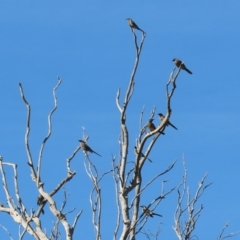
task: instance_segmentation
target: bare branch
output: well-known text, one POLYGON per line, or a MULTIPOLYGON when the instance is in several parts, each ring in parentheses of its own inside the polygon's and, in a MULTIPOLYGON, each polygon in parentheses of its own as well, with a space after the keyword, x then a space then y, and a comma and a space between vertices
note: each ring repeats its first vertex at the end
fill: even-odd
POLYGON ((19 82, 20 93, 23 101, 27 108, 27 120, 26 125, 25 142, 26 150, 28 158, 28 164, 32 173, 32 178, 35 182, 36 180, 36 173, 33 164, 32 157, 29 145, 29 142, 30 126, 31 108, 29 103, 27 101, 24 95, 24 94, 21 82, 20 84, 19 82))
MULTIPOLYGON (((40 173, 42 157, 44 148, 47 141, 50 137, 52 132, 52 116, 57 108, 57 104, 56 91, 60 85, 62 80, 58 77, 58 84, 54 87, 53 92, 54 103, 54 107, 51 111, 48 116, 48 133, 43 142, 40 148, 39 156, 38 161, 38 167, 37 176, 36 174, 31 156, 31 154, 28 141, 29 141, 30 123, 30 106, 26 100, 23 91, 21 84, 19 84, 20 88, 20 92, 23 100, 26 106, 28 111, 27 118, 27 128, 25 136, 25 141, 26 149, 28 156, 28 164, 31 170, 32 174, 32 179, 37 182, 37 185, 40 195, 43 199, 43 201, 38 211, 31 221, 34 221, 37 227, 37 235, 44 239, 43 232, 39 233, 41 229, 39 215, 46 202, 48 202, 51 211, 57 220, 55 227, 52 233, 59 235, 58 228, 58 224, 61 223, 66 231, 66 239, 72 239, 73 230, 68 223, 64 214, 62 214, 62 209, 58 210, 55 202, 52 197, 55 193, 59 191, 64 184, 72 179, 72 177, 77 173, 71 172, 70 167, 70 162, 74 157, 79 149, 79 146, 67 161, 68 176, 60 182, 52 192, 48 193, 43 190, 43 186, 44 184, 40 182, 40 173)), ((77 220, 80 216, 78 213, 77 220)), ((63 208, 66 205, 64 204, 63 208)), ((29 219, 29 217, 26 218, 29 219)))
POLYGON ((207 174, 205 174, 200 183, 196 191, 195 197, 191 199, 190 192, 188 188, 187 190, 187 174, 186 165, 184 161, 183 162, 184 170, 184 174, 183 179, 181 183, 178 188, 178 201, 177 206, 174 217, 175 225, 173 228, 179 240, 187 240, 191 239, 191 236, 196 226, 196 224, 202 210, 203 210, 203 206, 202 204, 198 210, 196 210, 196 204, 199 199, 202 195, 207 187, 211 185, 212 183, 205 185, 205 180, 207 176, 207 174), (188 220, 186 221, 185 222, 183 227, 181 223, 183 213, 184 213, 187 212, 188 214, 188 220), (183 200, 186 194, 187 194, 187 202, 186 207, 182 207, 183 200), (181 187, 182 189, 182 194, 181 191, 181 187))
POLYGON ((147 238, 148 239, 150 240, 152 238, 156 240, 158 240, 158 237, 161 232, 161 224, 160 222, 157 230, 156 233, 152 233, 149 229, 147 233, 144 229, 141 233, 144 234, 147 238))
POLYGON ((0 228, 1 227, 5 230, 3 231, 7 231, 6 232, 9 236, 10 240, 13 240, 11 233, 8 231, 8 229, 4 227, 4 226, 0 224, 0 228))
POLYGON ((113 171, 111 170, 110 170, 104 173, 99 177, 98 176, 98 171, 96 167, 90 159, 87 153, 85 153, 86 157, 84 161, 84 164, 86 172, 93 184, 93 188, 90 194, 90 202, 92 210, 92 220, 96 233, 96 239, 99 240, 101 239, 101 215, 102 205, 101 192, 101 188, 99 187, 99 183, 103 178, 106 175, 111 172, 113 171))
POLYGON ((221 232, 217 240, 221 240, 232 237, 240 233, 240 231, 234 232, 235 233, 230 233, 224 236, 223 237, 224 232, 229 225, 229 222, 227 222, 221 231, 221 232))
POLYGON ((0 169, 2 177, 3 186, 7 200, 7 204, 8 204, 10 208, 14 208, 14 205, 12 203, 12 199, 9 192, 5 173, 3 166, 4 165, 11 165, 11 163, 8 163, 2 162, 3 158, 1 156, 0 161, 0 169))
POLYGON ((71 161, 75 156, 80 149, 82 147, 78 146, 76 149, 76 151, 75 149, 71 156, 67 159, 67 169, 68 173, 74 174, 77 172, 72 172, 70 168, 70 163, 71 161))
MULTIPOLYGON (((69 172, 67 177, 60 182, 49 194, 50 197, 51 195, 51 197, 57 193, 65 183, 71 180, 76 173, 77 172, 69 172)), ((40 208, 38 212, 37 214, 36 212, 37 217, 41 211, 42 208, 40 208)), ((47 203, 45 202, 42 204, 44 205, 47 203)))
MULTIPOLYGON (((175 187, 169 190, 165 193, 164 192, 164 182, 166 182, 165 180, 162 184, 162 190, 161 194, 157 197, 149 204, 148 204, 147 208, 149 209, 151 206, 151 211, 154 211, 156 208, 160 203, 162 199, 165 199, 165 197, 175 190, 175 187)), ((139 217, 135 223, 135 224, 132 228, 138 225, 138 227, 141 223, 141 226, 136 230, 135 235, 136 236, 142 230, 146 223, 148 219, 148 215, 147 217, 143 212, 139 217)))
POLYGON ((72 225, 72 231, 74 232, 76 225, 83 211, 82 209, 76 216, 72 225))
POLYGON ((122 109, 120 105, 119 98, 120 100, 120 87, 117 92, 116 99, 116 104, 120 112, 121 114, 123 110, 122 109))
POLYGON ((142 188, 140 192, 136 195, 135 196, 132 200, 131 203, 130 208, 132 207, 134 202, 137 197, 141 195, 146 188, 153 183, 156 179, 170 171, 174 166, 177 160, 175 160, 166 170, 161 173, 158 174, 154 177, 142 188))
POLYGON ((112 157, 112 164, 113 176, 115 187, 116 202, 117 208, 117 218, 116 227, 115 227, 113 239, 116 240, 120 225, 120 205, 118 195, 119 194, 118 179, 116 171, 119 171, 119 167, 115 165, 115 157, 112 157))
MULTIPOLYGON (((126 125, 126 114, 127 108, 134 90, 134 79, 137 69, 138 65, 143 44, 146 34, 143 32, 141 41, 139 47, 137 43, 137 38, 133 30, 134 41, 136 50, 136 57, 135 62, 131 76, 129 82, 124 101, 123 106, 120 108, 118 103, 117 105, 120 111, 121 115, 120 120, 121 118, 121 126, 120 157, 121 158, 120 162, 119 177, 120 181, 118 182, 119 184, 119 190, 120 192, 119 197, 121 208, 121 216, 122 214, 124 224, 123 225, 123 231, 121 235, 121 239, 126 239, 128 235, 129 232, 130 222, 128 210, 128 203, 127 194, 125 186, 126 181, 125 176, 125 172, 127 160, 129 142, 128 135, 128 129, 126 125)), ((119 104, 119 90, 117 96, 118 101, 117 101, 119 104)))
POLYGON ((37 175, 37 186, 39 186, 40 174, 41 166, 42 156, 45 145, 47 141, 50 137, 52 132, 52 116, 55 111, 56 110, 58 105, 57 104, 56 91, 60 85, 62 81, 63 80, 59 77, 58 76, 58 81, 57 85, 53 88, 53 95, 54 103, 54 107, 51 111, 48 116, 48 131, 47 135, 44 139, 39 152, 38 162, 37 175))
POLYGON ((91 190, 90 197, 90 202, 92 210, 92 221, 94 228, 96 232, 96 239, 99 240, 101 239, 101 209, 102 205, 101 198, 101 189, 98 184, 98 172, 96 167, 91 161, 86 151, 85 153, 86 159, 85 157, 84 164, 85 170, 86 172, 93 184, 93 189, 91 190), (94 170, 94 174, 93 172, 94 170))

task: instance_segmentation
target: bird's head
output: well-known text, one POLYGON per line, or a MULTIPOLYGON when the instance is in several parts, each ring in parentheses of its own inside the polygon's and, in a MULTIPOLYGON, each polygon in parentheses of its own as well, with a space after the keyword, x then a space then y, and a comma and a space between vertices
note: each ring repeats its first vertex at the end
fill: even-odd
POLYGON ((157 114, 161 117, 164 117, 162 113, 157 114))
POLYGON ((174 62, 178 60, 175 58, 171 61, 175 61, 174 62))
POLYGON ((130 18, 125 19, 128 21, 133 20, 130 18))
POLYGON ((82 140, 77 140, 80 142, 85 142, 82 140))

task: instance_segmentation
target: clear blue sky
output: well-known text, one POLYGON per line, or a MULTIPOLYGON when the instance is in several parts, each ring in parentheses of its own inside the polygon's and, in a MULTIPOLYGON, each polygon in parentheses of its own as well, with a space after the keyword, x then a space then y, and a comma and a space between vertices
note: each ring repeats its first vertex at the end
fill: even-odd
MULTIPOLYGON (((231 0, 225 1, 103 1, 58 1, 0 1, 0 85, 0 155, 8 162, 18 163, 20 191, 27 206, 36 208, 37 191, 31 181, 24 144, 26 109, 20 97, 18 82, 22 83, 26 97, 32 108, 32 124, 30 140, 33 156, 36 161, 41 143, 47 132, 47 115, 53 106, 52 89, 57 84, 57 75, 64 79, 57 93, 59 103, 57 112, 53 115, 53 134, 44 152, 42 179, 45 183, 45 190, 51 190, 66 175, 66 160, 77 146, 77 140, 82 138, 82 125, 90 136, 89 145, 104 157, 90 156, 102 173, 111 167, 111 154, 118 155, 119 113, 115 103, 116 89, 121 88, 123 94, 127 87, 135 56, 132 34, 126 20, 129 16, 147 33, 136 78, 135 92, 128 110, 128 122, 132 150, 139 130, 139 113, 145 104, 144 122, 148 119, 152 108, 156 106, 158 112, 166 113, 165 85, 174 66, 172 60, 175 57, 182 59, 194 75, 182 71, 177 82, 177 89, 173 98, 171 122, 179 128, 178 132, 170 127, 165 130, 166 135, 158 140, 149 157, 154 161, 146 165, 146 181, 159 172, 164 170, 174 159, 178 159, 177 165, 172 172, 160 180, 170 179, 165 190, 180 183, 183 172, 181 159, 184 153, 188 169, 190 189, 193 195, 199 181, 207 171, 209 175, 206 182, 213 182, 200 201, 205 206, 197 225, 195 234, 201 239, 216 239, 227 220, 231 222, 227 232, 240 231, 240 192, 239 188, 240 176, 240 81, 239 76, 240 30, 240 2, 231 0)), ((83 215, 78 224, 74 239, 94 239, 89 208, 89 194, 91 183, 85 173, 83 163, 84 155, 79 151, 73 163, 73 167, 77 174, 73 181, 65 187, 70 194, 67 212, 76 206, 77 210, 84 209, 83 215)), ((109 174, 103 182, 103 226, 102 239, 112 239, 115 211, 112 178, 109 174)), ((175 191, 155 210, 165 216, 161 220, 162 239, 176 239, 172 229, 177 196, 175 191)), ((17 240, 18 228, 7 215, 0 214, 0 224, 5 225, 17 240)), ((155 188, 150 190, 143 198, 143 204, 147 205, 158 193, 155 188)), ((147 223, 146 228, 154 232, 158 226, 159 218, 153 218, 147 223)), ((51 224, 51 215, 46 213, 43 219, 43 225, 48 231, 51 224)), ((59 205, 63 197, 62 192, 55 196, 59 205)), ((4 193, 0 188, 0 201, 5 203, 4 193)), ((6 234, 0 227, 0 235, 8 239, 6 234)), ((12 171, 7 171, 11 181, 12 171)), ((142 234, 138 239, 146 239, 142 234)), ((134 153, 130 151, 129 155, 133 157, 134 153)), ((74 213, 68 219, 73 219, 74 213)), ((156 124, 159 118, 155 117, 156 124)))

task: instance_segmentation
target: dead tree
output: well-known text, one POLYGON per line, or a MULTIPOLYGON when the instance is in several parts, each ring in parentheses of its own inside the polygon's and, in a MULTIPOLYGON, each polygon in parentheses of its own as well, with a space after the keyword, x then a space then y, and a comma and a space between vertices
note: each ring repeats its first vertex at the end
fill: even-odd
MULTIPOLYGON (((114 239, 117 239, 117 234, 121 226, 120 240, 124 240, 129 239, 134 240, 145 224, 147 220, 144 215, 139 212, 142 194, 146 191, 147 187, 155 181, 158 177, 162 176, 171 170, 174 167, 176 160, 171 165, 156 176, 153 176, 151 181, 144 186, 142 186, 142 170, 150 152, 154 146, 155 142, 164 134, 164 130, 167 125, 172 113, 171 104, 171 99, 176 88, 176 81, 180 72, 180 68, 175 75, 175 67, 171 75, 169 80, 166 85, 166 113, 165 117, 158 126, 153 128, 152 131, 145 133, 148 125, 147 122, 142 126, 143 111, 140 115, 140 129, 139 134, 136 140, 136 157, 132 167, 129 168, 128 162, 129 142, 130 142, 127 122, 127 112, 129 103, 134 92, 135 78, 142 49, 146 35, 143 31, 140 43, 138 45, 137 37, 134 31, 132 31, 136 52, 136 57, 135 62, 124 99, 122 105, 120 102, 120 89, 118 90, 116 98, 116 103, 120 113, 120 118, 121 132, 119 140, 120 154, 119 160, 117 163, 113 162, 114 177, 117 197, 118 213, 117 224, 114 235, 114 239), (130 194, 134 194, 132 198, 130 198, 130 194)), ((147 207, 154 210, 165 197, 174 190, 174 187, 166 192, 159 192, 155 199, 150 202, 147 207)), ((155 114, 155 108, 154 108, 149 118, 151 120, 155 114)))
POLYGON ((45 146, 52 133, 52 121, 51 119, 53 114, 57 108, 57 104, 56 91, 62 81, 59 77, 56 87, 53 90, 54 107, 48 116, 48 132, 41 145, 37 162, 33 159, 29 142, 30 131, 31 127, 31 107, 24 94, 23 88, 20 82, 19 86, 22 99, 27 109, 27 116, 25 138, 25 144, 28 161, 27 163, 31 173, 29 180, 33 181, 39 193, 39 196, 37 202, 39 207, 36 210, 28 208, 24 203, 24 199, 22 199, 18 184, 18 173, 16 164, 4 161, 3 157, 0 157, 0 170, 2 177, 2 181, 7 204, 5 207, 2 203, 0 207, 0 212, 10 214, 13 220, 21 226, 23 230, 19 232, 19 239, 23 239, 24 235, 27 233, 31 235, 36 239, 40 240, 49 239, 59 239, 59 225, 61 224, 65 232, 65 239, 69 240, 73 239, 73 234, 80 215, 81 217, 82 209, 76 214, 75 219, 71 225, 67 219, 67 214, 64 209, 67 199, 67 193, 64 191, 65 198, 60 208, 58 208, 54 199, 54 196, 59 190, 64 188, 65 184, 72 180, 76 173, 70 169, 70 163, 78 151, 79 147, 75 150, 67 161, 67 174, 65 178, 60 181, 56 187, 49 192, 44 191, 44 179, 41 179, 41 166, 43 158, 42 157, 45 146), (41 214, 43 214, 46 205, 48 205, 50 211, 55 218, 55 222, 53 225, 52 229, 47 229, 47 233, 41 222, 41 214), (13 172, 14 187, 15 193, 11 194, 8 183, 11 180, 6 175, 5 171, 7 167, 12 168, 13 172))
MULTIPOLYGON (((113 235, 113 239, 128 240, 135 240, 138 234, 142 233, 149 239, 153 238, 157 239, 161 232, 160 226, 156 233, 148 232, 143 228, 153 214, 162 216, 154 211, 162 201, 167 199, 167 196, 175 190, 175 186, 166 190, 165 183, 169 180, 161 180, 161 188, 157 189, 155 197, 148 203, 143 206, 143 212, 140 212, 140 206, 143 205, 142 198, 144 194, 148 191, 148 187, 153 184, 172 170, 177 160, 175 160, 144 184, 142 171, 147 161, 151 161, 148 157, 158 139, 164 135, 165 128, 169 125, 172 112, 171 100, 176 89, 176 82, 182 65, 177 69, 175 66, 166 85, 166 103, 165 116, 161 115, 161 122, 157 127, 150 124, 155 114, 156 108, 153 108, 147 121, 143 123, 144 115, 144 108, 140 114, 140 129, 135 141, 135 150, 136 156, 134 161, 131 161, 129 154, 129 147, 132 140, 129 136, 129 130, 127 122, 128 106, 134 93, 135 77, 138 67, 139 62, 146 33, 140 29, 143 33, 139 45, 136 33, 132 28, 139 29, 134 25, 131 26, 136 50, 136 57, 129 83, 122 104, 120 98, 120 89, 117 91, 116 100, 117 107, 120 113, 120 122, 121 130, 119 140, 119 158, 112 156, 112 169, 100 173, 88 154, 88 151, 93 152, 92 149, 82 146, 85 157, 84 164, 85 170, 92 183, 92 189, 90 192, 90 202, 92 214, 92 223, 94 227, 96 240, 101 240, 102 212, 102 198, 101 181, 107 174, 112 173, 115 185, 116 203, 118 212, 116 218, 116 226, 113 235), (150 131, 146 131, 149 126, 150 131)), ((18 186, 18 173, 16 164, 8 162, 0 156, 0 170, 7 205, 0 203, 0 213, 6 213, 10 215, 14 221, 18 223, 22 230, 19 234, 19 239, 23 239, 24 235, 27 233, 39 240, 56 239, 62 238, 59 228, 60 224, 65 231, 65 240, 72 240, 74 232, 82 210, 77 213, 72 224, 70 224, 66 216, 74 211, 65 212, 65 208, 68 196, 64 186, 74 178, 76 172, 71 169, 71 162, 74 158, 81 147, 81 145, 77 147, 66 161, 67 175, 50 191, 45 191, 44 186, 44 179, 41 178, 41 167, 43 159, 43 151, 52 133, 52 116, 57 108, 57 104, 56 91, 61 83, 60 77, 58 83, 53 90, 54 107, 48 116, 48 132, 40 147, 38 159, 34 161, 29 143, 31 111, 30 105, 26 99, 21 82, 19 85, 21 96, 24 103, 27 109, 27 116, 25 138, 25 144, 28 160, 27 164, 31 173, 29 180, 34 182, 36 188, 39 194, 37 202, 39 206, 37 210, 29 208, 25 205, 18 186), (52 228, 45 230, 41 222, 41 217, 47 205, 55 221, 52 228), (6 175, 6 168, 13 168, 14 195, 9 191, 8 178, 6 175), (62 189, 64 193, 64 200, 60 208, 58 207, 54 198, 56 193, 62 189)), ((197 210, 196 203, 210 184, 205 184, 206 174, 202 179, 197 189, 195 196, 191 198, 190 191, 187 187, 187 171, 184 164, 185 173, 182 181, 177 189, 178 195, 177 207, 175 212, 174 219, 175 224, 173 228, 179 240, 188 240, 193 239, 193 233, 203 208, 202 204, 197 210), (188 218, 184 223, 182 219, 183 215, 187 214, 188 218), (184 200, 188 200, 185 206, 184 200)), ((239 232, 230 234, 223 236, 224 232, 228 225, 228 223, 222 230, 218 238, 219 240, 234 236, 239 232)), ((83 141, 86 143, 89 137, 85 133, 84 128, 83 141)), ((10 232, 0 224, 0 225, 8 234, 10 239, 12 239, 10 232)))
MULTIPOLYGON (((190 189, 187 185, 187 170, 185 161, 183 159, 184 175, 182 181, 178 187, 177 190, 178 195, 177 206, 174 216, 174 222, 175 224, 173 228, 179 240, 183 240, 198 239, 198 238, 194 233, 198 219, 200 218, 201 213, 204 207, 201 203, 199 207, 197 204, 200 200, 200 199, 204 192, 213 182, 207 184, 205 183, 207 176, 207 172, 203 177, 201 181, 199 182, 198 187, 193 197, 191 197, 190 189)), ((217 240, 222 240, 227 238, 232 237, 240 233, 240 231, 228 234, 223 237, 224 232, 229 225, 228 222, 223 228, 217 240)))
POLYGON ((194 230, 195 230, 196 224, 200 216, 200 214, 203 209, 203 205, 201 204, 199 208, 197 210, 197 203, 203 194, 206 188, 210 186, 213 183, 205 184, 205 179, 206 181, 207 174, 205 174, 199 184, 195 194, 193 198, 191 198, 190 190, 187 186, 187 171, 186 167, 185 162, 183 162, 184 168, 184 174, 183 179, 181 183, 177 189, 178 195, 177 207, 174 216, 175 225, 173 228, 179 240, 188 240, 192 239, 194 230), (186 200, 187 204, 183 204, 184 200, 186 200), (187 220, 186 219, 186 214, 188 215, 187 220))

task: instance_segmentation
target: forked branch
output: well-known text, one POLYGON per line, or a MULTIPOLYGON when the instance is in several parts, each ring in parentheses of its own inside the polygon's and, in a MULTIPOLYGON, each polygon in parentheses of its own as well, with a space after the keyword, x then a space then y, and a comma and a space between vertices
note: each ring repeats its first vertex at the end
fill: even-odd
POLYGON ((205 184, 205 181, 207 176, 207 172, 204 176, 199 184, 194 197, 192 198, 191 198, 189 189, 187 186, 187 171, 186 167, 185 162, 183 162, 184 170, 184 174, 183 179, 177 190, 178 194, 178 198, 177 207, 174 215, 174 219, 175 225, 173 228, 179 240, 190 240, 192 236, 192 234, 196 226, 197 220, 199 219, 201 211, 203 210, 203 206, 202 203, 198 209, 197 208, 196 204, 204 192, 206 188, 207 188, 213 183, 205 184), (185 216, 186 215, 183 216, 184 212, 188 214, 188 218, 186 221, 185 216), (185 199, 187 202, 186 204, 182 204, 185 199))

